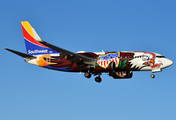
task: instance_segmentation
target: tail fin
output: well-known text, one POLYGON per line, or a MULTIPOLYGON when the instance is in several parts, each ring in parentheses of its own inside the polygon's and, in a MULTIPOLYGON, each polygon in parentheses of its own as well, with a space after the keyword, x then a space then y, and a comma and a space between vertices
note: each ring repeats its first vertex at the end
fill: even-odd
POLYGON ((48 54, 55 53, 59 53, 55 51, 40 43, 36 41, 36 40, 40 41, 41 39, 40 37, 35 30, 29 23, 28 21, 22 21, 21 24, 24 38, 27 52, 27 54, 32 55, 48 54))

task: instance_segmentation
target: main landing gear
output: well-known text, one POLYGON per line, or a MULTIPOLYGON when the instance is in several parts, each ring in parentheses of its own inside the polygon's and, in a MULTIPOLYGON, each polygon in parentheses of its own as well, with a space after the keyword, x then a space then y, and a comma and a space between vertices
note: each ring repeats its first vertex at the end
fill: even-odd
MULTIPOLYGON (((98 77, 95 77, 95 81, 99 83, 102 81, 101 76, 100 78, 100 74, 98 74, 98 77)), ((90 78, 91 77, 91 73, 87 72, 86 71, 84 75, 86 78, 90 78)))
POLYGON ((102 81, 101 76, 100 78, 100 74, 99 76, 95 78, 95 81, 99 83, 102 81))
POLYGON ((90 78, 91 76, 92 75, 88 72, 87 72, 83 75, 87 78, 90 78))

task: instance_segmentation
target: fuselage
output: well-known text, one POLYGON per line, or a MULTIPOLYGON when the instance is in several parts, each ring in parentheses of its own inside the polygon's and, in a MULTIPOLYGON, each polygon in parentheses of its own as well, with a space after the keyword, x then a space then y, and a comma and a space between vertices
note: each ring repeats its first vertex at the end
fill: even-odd
POLYGON ((97 60, 95 64, 87 67, 81 68, 81 66, 85 66, 83 62, 79 61, 80 62, 78 65, 78 61, 70 61, 71 57, 61 57, 60 54, 50 54, 40 55, 36 55, 36 59, 26 59, 26 62, 39 66, 55 70, 70 72, 87 72, 90 67, 92 71, 97 72, 108 72, 112 71, 112 69, 116 71, 144 71, 161 70, 173 64, 173 62, 162 55, 157 53, 152 52, 138 51, 130 51, 126 52, 78 52, 77 54, 97 60))

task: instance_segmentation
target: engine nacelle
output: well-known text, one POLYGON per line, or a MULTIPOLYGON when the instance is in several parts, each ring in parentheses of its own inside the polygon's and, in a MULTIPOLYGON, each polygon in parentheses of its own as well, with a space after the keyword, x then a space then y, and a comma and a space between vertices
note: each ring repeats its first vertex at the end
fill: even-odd
POLYGON ((110 73, 109 76, 111 76, 115 79, 121 79, 132 78, 132 71, 117 71, 119 72, 110 73))

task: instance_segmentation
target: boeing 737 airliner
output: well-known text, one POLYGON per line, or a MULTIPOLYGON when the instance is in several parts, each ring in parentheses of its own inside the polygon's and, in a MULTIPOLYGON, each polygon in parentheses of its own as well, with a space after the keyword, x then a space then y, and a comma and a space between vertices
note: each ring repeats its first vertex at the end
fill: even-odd
POLYGON ((71 72, 84 72, 84 76, 89 79, 92 75, 96 76, 95 79, 96 82, 100 83, 102 80, 100 76, 103 73, 109 73, 107 74, 115 79, 120 79, 131 78, 132 76, 132 72, 135 71, 152 71, 151 77, 153 78, 155 77, 154 72, 159 72, 163 69, 172 65, 173 63, 172 61, 168 59, 164 56, 160 54, 152 52, 138 51, 130 51, 105 52, 104 51, 100 52, 88 52, 82 51, 75 53, 69 51, 53 45, 46 42, 42 40, 35 30, 29 23, 28 21, 22 21, 21 24, 25 43, 27 52, 27 54, 6 48, 5 49, 22 57, 23 57, 26 62, 34 65, 46 68, 60 71, 71 72))

